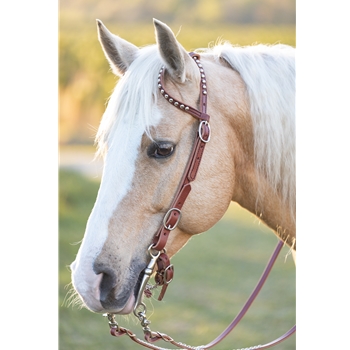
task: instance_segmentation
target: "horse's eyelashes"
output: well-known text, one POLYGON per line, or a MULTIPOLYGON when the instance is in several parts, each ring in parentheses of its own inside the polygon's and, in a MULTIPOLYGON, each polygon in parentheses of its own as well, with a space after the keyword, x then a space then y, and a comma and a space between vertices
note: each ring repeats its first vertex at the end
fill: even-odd
POLYGON ((173 153, 175 149, 175 145, 173 143, 166 141, 162 141, 158 142, 155 142, 150 145, 147 150, 147 153, 149 157, 154 158, 165 158, 170 157, 173 153))

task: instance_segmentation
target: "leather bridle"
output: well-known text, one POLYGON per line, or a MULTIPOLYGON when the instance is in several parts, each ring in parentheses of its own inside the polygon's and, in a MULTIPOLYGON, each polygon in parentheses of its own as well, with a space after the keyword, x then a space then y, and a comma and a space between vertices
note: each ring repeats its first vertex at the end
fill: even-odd
MULTIPOLYGON (((247 311, 264 284, 284 244, 280 239, 257 285, 240 312, 227 328, 215 339, 209 344, 197 347, 193 347, 173 340, 170 336, 159 332, 152 332, 149 326, 150 322, 146 316, 147 307, 142 301, 143 295, 150 297, 154 288, 162 286, 158 300, 162 300, 169 284, 172 280, 174 275, 174 268, 170 261, 165 249, 166 244, 171 231, 177 227, 181 218, 181 210, 191 190, 191 182, 195 180, 206 144, 210 141, 211 131, 209 123, 210 116, 207 113, 207 85, 205 73, 201 63, 199 53, 188 53, 200 69, 200 87, 199 110, 192 107, 172 97, 165 89, 164 79, 165 67, 162 67, 158 76, 158 87, 160 92, 167 101, 175 107, 191 115, 195 118, 199 120, 199 124, 194 145, 180 183, 169 210, 165 215, 161 226, 155 235, 152 244, 148 247, 148 252, 151 258, 143 274, 134 309, 134 315, 138 318, 143 329, 146 342, 137 338, 131 331, 118 325, 114 318, 114 314, 104 314, 109 318, 110 331, 113 336, 120 336, 126 334, 134 341, 139 344, 151 349, 163 349, 152 344, 159 340, 163 340, 172 344, 182 349, 208 349, 214 346, 226 337, 239 322, 247 311), (156 269, 155 280, 156 284, 153 286, 147 283, 156 269)), ((290 336, 297 330, 295 325, 289 331, 279 338, 267 344, 254 346, 246 349, 265 349, 274 346, 290 336)))
MULTIPOLYGON (((201 74, 200 95, 200 111, 179 101, 169 95, 164 88, 164 77, 165 67, 161 69, 158 76, 158 87, 161 93, 168 102, 179 109, 191 115, 200 121, 198 130, 193 148, 186 167, 170 208, 163 219, 163 223, 158 232, 154 237, 153 242, 152 249, 156 251, 162 251, 165 247, 169 235, 177 226, 181 218, 181 210, 191 190, 191 182, 195 180, 205 147, 210 140, 210 133, 209 116, 206 112, 207 108, 207 94, 206 79, 204 70, 196 54, 190 53, 191 56, 197 64, 201 74)), ((157 272, 155 278, 157 285, 163 285, 162 290, 159 296, 158 300, 162 300, 167 287, 173 276, 174 270, 167 255, 163 251, 160 255, 157 261, 157 272)))

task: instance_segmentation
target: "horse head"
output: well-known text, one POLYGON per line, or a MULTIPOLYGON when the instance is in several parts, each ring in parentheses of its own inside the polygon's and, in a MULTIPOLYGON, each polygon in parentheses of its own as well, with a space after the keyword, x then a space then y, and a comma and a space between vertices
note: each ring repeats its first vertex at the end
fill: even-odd
MULTIPOLYGON (((156 45, 140 48, 111 33, 101 22, 97 21, 99 39, 105 55, 114 73, 120 78, 110 99, 97 134, 98 151, 104 159, 104 169, 96 201, 87 223, 85 235, 75 261, 71 265, 73 285, 87 308, 92 311, 125 314, 132 312, 135 304, 142 274, 149 262, 148 250, 170 207, 190 157, 198 130, 198 120, 182 110, 171 106, 158 87, 160 69, 164 69, 164 85, 173 98, 198 109, 200 101, 200 86, 203 82, 198 66, 178 41, 169 27, 158 20, 154 20, 156 45)), ((278 234, 282 232, 287 243, 291 245, 295 236, 295 224, 293 214, 293 185, 291 181, 283 182, 287 173, 291 168, 293 151, 282 131, 273 131, 276 135, 269 136, 271 147, 256 142, 257 135, 270 127, 267 121, 257 121, 264 126, 257 129, 253 109, 259 109, 253 99, 259 94, 250 91, 249 80, 244 74, 249 68, 240 69, 239 62, 245 59, 241 51, 237 51, 237 62, 231 62, 232 54, 225 54, 224 44, 220 52, 204 51, 201 55, 201 63, 206 73, 207 105, 212 133, 202 157, 201 164, 186 201, 181 210, 181 218, 169 236, 165 249, 170 257, 182 248, 193 235, 206 231, 221 219, 232 200, 259 216, 278 234), (260 159, 267 157, 270 164, 264 165, 260 159), (263 156, 257 157, 257 149, 263 152, 263 156), (274 147, 281 148, 278 152, 269 150, 274 147), (289 164, 283 166, 281 158, 289 164), (279 170, 270 171, 276 166, 279 170)), ((268 65, 273 65, 273 60, 278 60, 261 49, 256 55, 268 65)), ((271 95, 281 95, 280 87, 271 83, 269 87, 271 95)), ((284 115, 279 123, 288 128, 289 118, 284 115)), ((285 78, 284 85, 290 84, 285 78)), ((253 72, 259 80, 259 74, 253 72)))

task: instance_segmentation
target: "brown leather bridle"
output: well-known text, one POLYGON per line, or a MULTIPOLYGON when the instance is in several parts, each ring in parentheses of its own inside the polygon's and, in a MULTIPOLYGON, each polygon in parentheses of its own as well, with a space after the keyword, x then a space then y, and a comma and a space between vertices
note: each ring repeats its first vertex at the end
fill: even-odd
MULTIPOLYGON (((163 224, 156 235, 154 236, 152 249, 158 251, 162 251, 165 247, 169 235, 177 226, 181 218, 181 210, 191 190, 191 182, 195 180, 205 147, 210 140, 210 127, 209 122, 210 116, 206 114, 207 108, 207 90, 205 72, 199 60, 199 54, 189 53, 197 64, 201 74, 199 110, 185 104, 170 96, 166 91, 164 87, 164 77, 165 67, 161 69, 158 76, 158 87, 161 93, 168 102, 179 109, 191 115, 200 121, 196 139, 188 162, 170 208, 163 220, 163 224)), ((167 287, 173 276, 174 270, 167 255, 163 251, 160 255, 157 262, 157 272, 155 278, 157 285, 163 285, 162 290, 159 296, 158 300, 162 300, 167 287)))
MULTIPOLYGON (((206 144, 210 141, 211 131, 209 123, 210 116, 207 113, 207 85, 205 73, 201 63, 199 54, 191 52, 189 54, 197 65, 201 75, 200 89, 199 110, 196 109, 172 97, 164 88, 164 76, 165 68, 162 67, 158 76, 158 87, 162 95, 169 103, 199 120, 199 125, 194 145, 184 172, 170 208, 164 217, 162 225, 154 237, 152 243, 148 249, 148 252, 151 258, 144 272, 139 289, 134 309, 134 314, 139 320, 143 329, 146 342, 137 338, 131 331, 118 325, 114 318, 114 314, 104 314, 109 318, 110 331, 113 336, 120 336, 126 334, 134 341, 139 344, 151 349, 164 349, 151 344, 159 340, 163 340, 172 344, 182 349, 208 349, 216 345, 228 335, 243 317, 258 294, 266 280, 284 244, 280 239, 258 283, 242 309, 236 317, 226 329, 215 339, 209 344, 197 347, 193 347, 173 340, 170 336, 157 332, 152 332, 149 326, 150 322, 146 316, 146 306, 142 301, 143 294, 149 297, 152 293, 152 289, 158 286, 162 286, 158 300, 162 300, 169 284, 172 280, 174 275, 174 268, 170 261, 165 249, 166 244, 171 231, 177 227, 181 218, 181 210, 191 190, 191 182, 195 180, 206 144), (155 269, 155 286, 151 286, 148 282, 155 269)), ((295 325, 289 331, 279 338, 267 344, 254 346, 246 349, 265 349, 280 343, 291 335, 297 330, 295 325)))

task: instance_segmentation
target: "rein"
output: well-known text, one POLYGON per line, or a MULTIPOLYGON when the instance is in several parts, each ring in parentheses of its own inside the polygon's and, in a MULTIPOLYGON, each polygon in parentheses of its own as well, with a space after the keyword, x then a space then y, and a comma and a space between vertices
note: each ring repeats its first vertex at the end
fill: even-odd
MULTIPOLYGON (((154 237, 153 241, 148 250, 150 261, 145 269, 138 293, 133 313, 139 320, 144 333, 145 341, 138 339, 134 333, 127 329, 118 325, 113 314, 104 314, 109 321, 111 335, 118 337, 126 334, 135 342, 150 349, 168 350, 152 344, 160 339, 182 349, 204 350, 211 348, 224 339, 235 327, 243 317, 260 291, 268 276, 284 244, 280 239, 257 285, 241 310, 236 317, 224 331, 215 339, 206 345, 194 347, 176 341, 166 334, 151 331, 149 326, 151 322, 146 318, 147 307, 142 301, 143 295, 150 297, 154 288, 162 286, 158 300, 162 300, 169 284, 173 280, 174 269, 166 252, 165 247, 170 234, 177 226, 181 218, 181 210, 191 190, 191 182, 195 180, 206 144, 210 141, 211 131, 209 123, 210 116, 206 113, 207 109, 207 90, 205 73, 198 53, 188 53, 197 65, 201 74, 199 110, 177 100, 167 93, 164 87, 164 77, 165 67, 161 68, 158 77, 158 88, 165 99, 172 105, 199 120, 199 126, 194 145, 179 186, 169 210, 164 217, 162 225, 154 237), (155 280, 156 284, 152 286, 148 282, 156 267, 155 280)), ((254 346, 244 349, 265 349, 278 344, 293 334, 296 330, 296 325, 282 336, 267 344, 254 346)))

